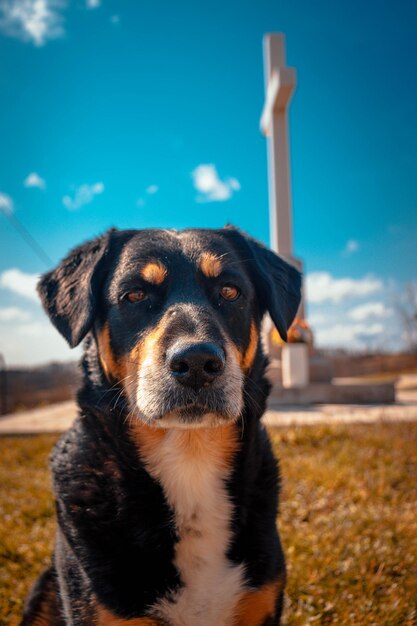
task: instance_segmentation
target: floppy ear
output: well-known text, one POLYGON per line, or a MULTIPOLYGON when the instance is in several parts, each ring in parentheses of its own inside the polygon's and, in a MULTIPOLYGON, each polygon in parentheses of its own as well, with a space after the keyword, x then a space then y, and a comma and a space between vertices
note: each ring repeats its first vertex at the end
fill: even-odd
POLYGON ((287 332, 295 317, 300 303, 302 279, 301 274, 296 268, 285 261, 279 256, 251 237, 231 226, 227 226, 226 231, 233 239, 242 253, 243 258, 252 277, 261 305, 263 312, 268 311, 282 339, 287 341, 287 332))
POLYGON ((104 273, 105 260, 113 229, 102 236, 73 249, 57 268, 42 276, 38 284, 38 292, 44 308, 54 325, 67 341, 71 347, 77 346, 91 328, 96 314, 99 286, 104 273))

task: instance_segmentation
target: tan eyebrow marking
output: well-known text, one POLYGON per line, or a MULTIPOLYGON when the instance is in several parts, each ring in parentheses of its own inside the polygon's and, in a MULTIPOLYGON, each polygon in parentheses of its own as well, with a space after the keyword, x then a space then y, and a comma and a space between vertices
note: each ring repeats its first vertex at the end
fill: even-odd
POLYGON ((203 274, 208 278, 215 278, 219 276, 222 270, 222 265, 219 257, 213 253, 208 252, 204 252, 199 259, 199 267, 203 274))
POLYGON ((148 282, 153 284, 160 285, 165 279, 167 275, 167 269, 161 262, 157 261, 152 261, 143 267, 140 272, 141 276, 148 282))

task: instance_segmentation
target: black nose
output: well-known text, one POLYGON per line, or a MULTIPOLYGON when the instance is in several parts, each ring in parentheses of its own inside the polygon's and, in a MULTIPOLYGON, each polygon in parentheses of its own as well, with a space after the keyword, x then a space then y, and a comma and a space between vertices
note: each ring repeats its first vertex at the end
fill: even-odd
POLYGON ((170 369, 174 377, 182 384, 194 388, 197 392, 201 387, 210 385, 223 371, 225 367, 225 353, 221 347, 212 343, 196 343, 185 346, 174 348, 167 355, 167 361, 170 369))

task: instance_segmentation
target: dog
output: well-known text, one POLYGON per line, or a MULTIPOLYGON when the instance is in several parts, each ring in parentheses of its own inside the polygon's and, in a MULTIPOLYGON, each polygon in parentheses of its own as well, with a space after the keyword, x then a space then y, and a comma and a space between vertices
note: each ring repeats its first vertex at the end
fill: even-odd
POLYGON ((57 268, 40 278, 38 289, 44 308, 57 329, 73 348, 84 339, 83 383, 78 395, 79 417, 55 446, 51 458, 58 527, 52 566, 40 576, 26 602, 21 626, 272 626, 280 623, 286 574, 284 556, 276 526, 279 472, 265 428, 260 421, 271 385, 264 376, 267 363, 260 340, 261 322, 267 311, 284 341, 300 302, 301 277, 297 270, 263 245, 232 226, 221 229, 158 230, 113 230, 72 250, 57 268))

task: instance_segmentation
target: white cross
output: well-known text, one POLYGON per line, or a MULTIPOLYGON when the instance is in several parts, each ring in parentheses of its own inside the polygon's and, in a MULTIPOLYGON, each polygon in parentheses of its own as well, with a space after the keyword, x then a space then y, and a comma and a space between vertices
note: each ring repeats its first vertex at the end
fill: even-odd
POLYGON ((263 133, 268 139, 269 198, 270 210, 270 241, 272 249, 290 260, 293 256, 292 215, 289 150, 288 139, 288 119, 287 111, 296 83, 296 70, 285 66, 285 43, 283 34, 269 34, 264 36, 265 101, 260 124, 263 133))

